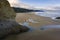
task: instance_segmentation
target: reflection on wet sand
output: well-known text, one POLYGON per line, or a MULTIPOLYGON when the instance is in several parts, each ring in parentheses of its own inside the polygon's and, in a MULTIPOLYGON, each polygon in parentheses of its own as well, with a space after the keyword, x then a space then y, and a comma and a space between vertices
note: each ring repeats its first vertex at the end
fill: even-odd
POLYGON ((48 25, 40 27, 40 30, 44 30, 55 29, 60 29, 60 25, 48 25))

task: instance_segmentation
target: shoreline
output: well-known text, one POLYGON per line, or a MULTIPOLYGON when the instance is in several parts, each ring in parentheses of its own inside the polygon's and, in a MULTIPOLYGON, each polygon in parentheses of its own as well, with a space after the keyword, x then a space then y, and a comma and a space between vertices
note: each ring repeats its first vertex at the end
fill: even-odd
POLYGON ((56 20, 52 20, 52 19, 48 17, 38 16, 33 13, 34 14, 30 13, 32 14, 26 13, 17 13, 16 20, 18 23, 22 23, 22 24, 28 20, 31 19, 36 21, 40 23, 36 23, 28 22, 30 26, 35 26, 33 27, 37 26, 36 27, 38 26, 49 25, 57 24, 60 24, 60 22, 56 20))
POLYGON ((60 38, 59 34, 60 36, 60 29, 50 29, 45 31, 38 29, 37 28, 39 28, 43 26, 50 25, 58 25, 59 24, 60 26, 60 22, 57 22, 49 18, 38 16, 30 14, 20 13, 19 13, 16 18, 16 20, 18 23, 22 22, 20 23, 26 22, 24 21, 30 18, 35 19, 33 20, 37 20, 41 23, 35 24, 34 24, 30 22, 30 25, 29 26, 33 27, 31 28, 36 28, 35 30, 29 31, 31 32, 26 32, 21 34, 13 35, 11 35, 4 39, 7 40, 60 40, 59 36, 60 38), (34 17, 33 18, 33 16, 34 16, 34 17), (37 18, 36 19, 36 17, 37 17, 37 18))

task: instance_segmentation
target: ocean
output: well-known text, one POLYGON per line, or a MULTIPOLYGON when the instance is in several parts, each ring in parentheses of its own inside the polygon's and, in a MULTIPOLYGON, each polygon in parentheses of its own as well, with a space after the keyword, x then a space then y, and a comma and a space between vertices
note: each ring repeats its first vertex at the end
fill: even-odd
POLYGON ((39 16, 50 17, 50 18, 55 19, 56 17, 60 17, 60 13, 58 12, 35 12, 35 14, 39 16))

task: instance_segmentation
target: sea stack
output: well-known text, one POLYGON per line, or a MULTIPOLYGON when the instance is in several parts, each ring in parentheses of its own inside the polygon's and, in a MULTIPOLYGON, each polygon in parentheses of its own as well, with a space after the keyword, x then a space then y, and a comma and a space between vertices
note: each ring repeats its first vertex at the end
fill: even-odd
POLYGON ((0 0, 0 38, 7 36, 6 35, 18 33, 29 31, 27 30, 30 29, 25 26, 23 26, 19 24, 15 21, 15 18, 16 14, 12 8, 11 6, 10 8, 10 5, 8 1, 6 0, 0 0))

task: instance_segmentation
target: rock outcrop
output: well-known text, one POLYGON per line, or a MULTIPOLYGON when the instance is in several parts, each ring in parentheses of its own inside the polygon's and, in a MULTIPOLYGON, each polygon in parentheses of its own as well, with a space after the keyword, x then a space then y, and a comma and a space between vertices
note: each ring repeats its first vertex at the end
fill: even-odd
POLYGON ((60 17, 56 17, 56 19, 60 19, 60 17))
POLYGON ((7 0, 0 0, 0 19, 11 19, 15 18, 16 15, 14 11, 10 6, 10 5, 7 0))
POLYGON ((26 27, 19 24, 15 21, 15 17, 16 15, 14 11, 10 6, 9 2, 6 0, 0 0, 0 38, 1 38, 9 34, 15 33, 13 34, 17 33, 21 32, 19 33, 27 31, 29 28, 26 27))

